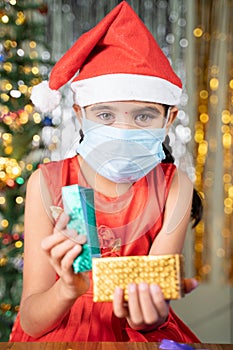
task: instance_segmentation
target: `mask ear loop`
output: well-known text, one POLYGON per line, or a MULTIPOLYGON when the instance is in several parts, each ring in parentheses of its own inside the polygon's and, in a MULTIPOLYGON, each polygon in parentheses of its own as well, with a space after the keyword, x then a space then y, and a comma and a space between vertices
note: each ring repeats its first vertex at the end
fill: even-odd
POLYGON ((72 121, 74 125, 75 131, 75 132, 79 131, 80 127, 79 123, 77 119, 76 115, 74 115, 70 118, 72 118, 72 121))
MULTIPOLYGON (((84 134, 82 128, 80 128, 79 131, 80 138, 79 143, 80 143, 82 142, 84 138, 84 134)), ((83 120, 84 119, 86 119, 86 112, 84 107, 80 107, 83 120)))
POLYGON ((85 120, 86 118, 86 112, 84 107, 80 107, 82 116, 85 120))
POLYGON ((166 128, 168 121, 170 113, 170 111, 172 107, 170 105, 167 111, 165 119, 165 123, 163 127, 164 128, 166 128))

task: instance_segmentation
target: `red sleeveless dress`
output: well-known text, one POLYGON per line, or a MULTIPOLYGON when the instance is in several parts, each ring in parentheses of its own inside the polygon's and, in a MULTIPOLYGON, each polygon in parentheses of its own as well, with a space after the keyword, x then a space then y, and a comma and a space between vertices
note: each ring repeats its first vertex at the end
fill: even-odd
MULTIPOLYGON (((95 191, 95 204, 97 225, 102 257, 115 256, 148 255, 151 246, 162 226, 166 200, 175 168, 174 164, 160 164, 145 177, 136 182, 125 194, 115 198, 105 196, 95 191)), ((104 341, 113 342, 117 341, 124 342, 159 342, 163 339, 169 339, 180 342, 194 343, 199 341, 198 339, 170 308, 169 316, 166 322, 154 331, 142 332, 131 329, 126 319, 119 319, 113 314, 112 303, 93 303, 92 282, 89 291, 78 299, 69 312, 55 329, 36 339, 24 333, 20 326, 20 314, 18 314, 9 341, 16 342, 28 342, 35 341, 40 342, 44 341, 49 342, 104 341)), ((77 156, 57 162, 53 162, 40 166, 50 190, 54 205, 62 206, 61 195, 61 186, 71 185, 77 183, 83 186, 88 186, 81 174, 77 156)))

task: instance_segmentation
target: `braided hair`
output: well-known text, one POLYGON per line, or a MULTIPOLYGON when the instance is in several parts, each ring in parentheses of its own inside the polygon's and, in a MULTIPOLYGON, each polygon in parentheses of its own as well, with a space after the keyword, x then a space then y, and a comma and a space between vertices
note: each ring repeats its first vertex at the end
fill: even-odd
MULTIPOLYGON (((198 192, 194 187, 193 192, 192 205, 191 214, 192 228, 194 228, 201 220, 203 213, 203 207, 202 200, 198 192)), ((162 162, 163 163, 174 163, 175 161, 174 157, 172 155, 172 151, 169 142, 169 136, 166 136, 165 140, 163 143, 163 149, 166 157, 165 158, 162 162)))

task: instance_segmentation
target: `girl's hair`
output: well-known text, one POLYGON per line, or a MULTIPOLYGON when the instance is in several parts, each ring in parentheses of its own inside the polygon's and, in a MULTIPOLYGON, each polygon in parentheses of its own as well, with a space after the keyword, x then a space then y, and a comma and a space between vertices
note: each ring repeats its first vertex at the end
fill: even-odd
MULTIPOLYGON (((198 192, 194 187, 193 192, 192 204, 191 215, 191 220, 193 221, 192 228, 193 228, 201 221, 203 213, 203 207, 202 200, 198 192)), ((175 159, 172 155, 172 151, 169 142, 169 136, 166 136, 165 140, 163 144, 164 154, 165 152, 166 158, 161 162, 166 163, 174 163, 175 159)), ((167 116, 167 113, 170 106, 165 104, 163 104, 163 105, 165 112, 165 116, 167 116)))
MULTIPOLYGON (((193 221, 192 228, 194 228, 201 220, 203 213, 203 207, 202 200, 199 194, 195 188, 193 190, 192 206, 191 213, 191 220, 193 221)), ((171 148, 169 142, 169 138, 167 135, 163 144, 163 148, 166 158, 161 162, 164 163, 174 163, 175 160, 173 156, 172 155, 171 148)))
POLYGON ((79 136, 80 134, 79 144, 81 144, 81 142, 82 142, 84 138, 84 134, 82 129, 79 129, 79 136))

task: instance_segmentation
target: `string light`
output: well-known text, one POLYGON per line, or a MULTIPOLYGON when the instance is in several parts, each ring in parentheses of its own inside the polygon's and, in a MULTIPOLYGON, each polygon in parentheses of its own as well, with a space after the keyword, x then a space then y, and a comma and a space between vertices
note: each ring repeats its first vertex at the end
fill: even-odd
POLYGON ((16 196, 15 202, 18 204, 22 204, 24 201, 23 197, 19 196, 17 198, 16 196))
POLYGON ((8 220, 4 219, 2 221, 1 219, 1 224, 2 228, 7 228, 9 224, 8 220))
POLYGON ((7 24, 9 21, 9 17, 7 15, 3 15, 1 18, 2 23, 7 24))
POLYGON ((2 197, 1 195, 0 200, 0 205, 3 205, 7 202, 6 201, 5 197, 2 197))
POLYGON ((202 29, 197 27, 197 29, 196 27, 193 31, 194 36, 198 38, 200 38, 203 34, 203 30, 202 29))
POLYGON ((216 31, 208 27, 209 23, 205 23, 206 27, 204 30, 203 26, 198 26, 192 31, 196 41, 197 53, 196 60, 198 63, 194 70, 198 84, 198 116, 195 126, 195 131, 194 138, 196 145, 196 187, 204 199, 204 215, 203 220, 197 226, 195 230, 194 249, 194 257, 195 273, 198 280, 206 281, 210 278, 212 270, 211 255, 214 254, 219 259, 223 259, 222 267, 223 275, 228 281, 233 282, 233 239, 232 235, 233 229, 233 155, 233 117, 232 113, 233 101, 233 70, 228 68, 232 67, 231 40, 229 33, 216 31), (214 237, 219 243, 214 253, 210 237, 214 235, 210 220, 213 215, 213 211, 216 210, 213 191, 214 182, 216 182, 216 176, 213 161, 215 154, 222 152, 222 159, 218 167, 220 172, 222 167, 223 176, 222 177, 223 183, 222 192, 224 197, 217 199, 219 211, 219 225, 222 221, 221 237, 214 237), (226 59, 223 70, 221 59, 219 55, 213 56, 209 56, 208 45, 211 45, 219 52, 222 50, 219 46, 224 44, 225 55, 226 59), (228 74, 229 80, 224 82, 224 68, 228 74))
MULTIPOLYGON (((198 104, 198 116, 195 125, 194 139, 196 143, 196 149, 195 186, 200 195, 204 199, 205 188, 211 186, 212 182, 210 177, 204 178, 205 174, 204 172, 206 160, 209 149, 209 144, 207 140, 206 130, 208 126, 209 117, 208 110, 208 104, 209 92, 206 86, 202 85, 201 81, 203 74, 201 66, 196 66, 195 71, 197 75, 197 79, 201 82, 199 83, 198 104)), ((205 221, 203 220, 197 225, 195 229, 194 252, 194 261, 195 273, 197 280, 206 280, 211 270, 208 263, 208 256, 206 253, 206 241, 208 240, 205 221)), ((201 45, 201 40, 204 40, 204 32, 202 28, 198 27, 193 30, 193 34, 197 41, 197 45, 201 45)))

